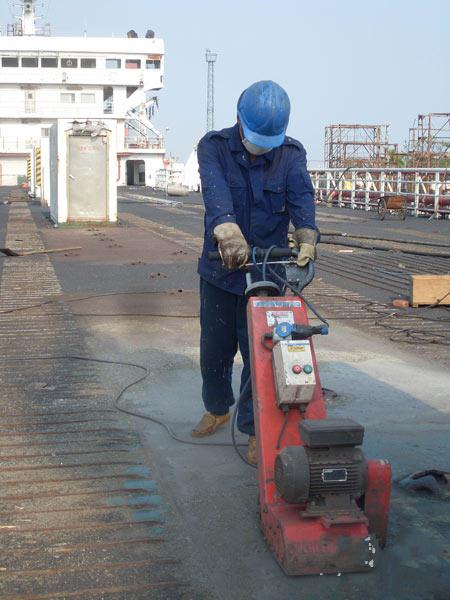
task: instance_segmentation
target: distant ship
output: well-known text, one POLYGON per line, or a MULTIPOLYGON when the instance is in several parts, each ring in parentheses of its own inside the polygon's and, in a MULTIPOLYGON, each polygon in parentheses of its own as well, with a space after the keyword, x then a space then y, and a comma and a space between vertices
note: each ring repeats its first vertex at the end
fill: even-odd
POLYGON ((37 28, 36 0, 25 0, 20 2, 21 13, 16 22, 7 26, 6 35, 0 35, 0 57, 1 79, 0 102, 0 185, 18 185, 27 179, 27 160, 33 147, 39 147, 43 138, 48 138, 51 125, 59 119, 102 121, 112 127, 117 127, 117 184, 156 186, 159 171, 167 168, 165 161, 165 143, 163 135, 156 129, 151 120, 158 107, 158 101, 155 93, 163 88, 164 66, 164 41, 156 37, 151 29, 140 39, 134 30, 123 37, 51 37, 49 25, 37 28))

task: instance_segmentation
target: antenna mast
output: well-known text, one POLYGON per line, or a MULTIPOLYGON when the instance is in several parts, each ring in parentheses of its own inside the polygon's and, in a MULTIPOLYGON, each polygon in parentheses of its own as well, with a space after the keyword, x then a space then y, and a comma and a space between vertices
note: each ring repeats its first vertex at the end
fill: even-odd
POLYGON ((35 0, 22 0, 22 16, 21 18, 23 35, 28 35, 32 36, 36 35, 36 25, 35 4, 35 0))
POLYGON ((36 23, 39 18, 36 14, 37 0, 22 0, 18 3, 21 8, 21 15, 17 17, 17 21, 11 24, 8 24, 7 31, 8 36, 50 36, 50 26, 47 22, 43 27, 37 28, 36 23))
POLYGON ((207 132, 214 129, 214 69, 215 63, 217 59, 218 54, 208 49, 207 48, 205 56, 207 64, 208 71, 207 76, 207 132))

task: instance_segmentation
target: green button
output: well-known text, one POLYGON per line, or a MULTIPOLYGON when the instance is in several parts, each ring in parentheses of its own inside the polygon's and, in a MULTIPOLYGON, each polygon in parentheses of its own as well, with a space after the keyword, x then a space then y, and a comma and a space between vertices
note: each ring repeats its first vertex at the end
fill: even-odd
POLYGON ((303 367, 303 371, 307 374, 311 374, 313 371, 313 367, 310 365, 308 364, 303 367))

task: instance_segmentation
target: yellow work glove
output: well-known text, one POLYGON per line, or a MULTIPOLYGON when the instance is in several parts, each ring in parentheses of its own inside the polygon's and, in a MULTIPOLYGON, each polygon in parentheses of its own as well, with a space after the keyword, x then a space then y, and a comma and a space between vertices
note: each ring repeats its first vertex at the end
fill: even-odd
POLYGON ((218 243, 218 249, 224 265, 226 269, 230 269, 242 268, 248 260, 249 254, 249 247, 238 225, 232 222, 226 222, 215 227, 213 233, 215 238, 218 243))
POLYGON ((298 266, 303 267, 307 265, 310 260, 315 261, 317 256, 316 247, 318 236, 318 231, 307 228, 300 228, 288 235, 289 247, 298 249, 299 253, 296 261, 298 266))

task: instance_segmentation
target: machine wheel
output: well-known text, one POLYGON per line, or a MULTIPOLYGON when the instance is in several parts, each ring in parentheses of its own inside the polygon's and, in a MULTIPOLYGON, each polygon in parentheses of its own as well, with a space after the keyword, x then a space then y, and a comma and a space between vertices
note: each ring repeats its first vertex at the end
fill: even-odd
POLYGON ((384 198, 380 198, 379 202, 378 203, 378 213, 380 220, 384 220, 387 212, 387 206, 386 201, 384 198))

